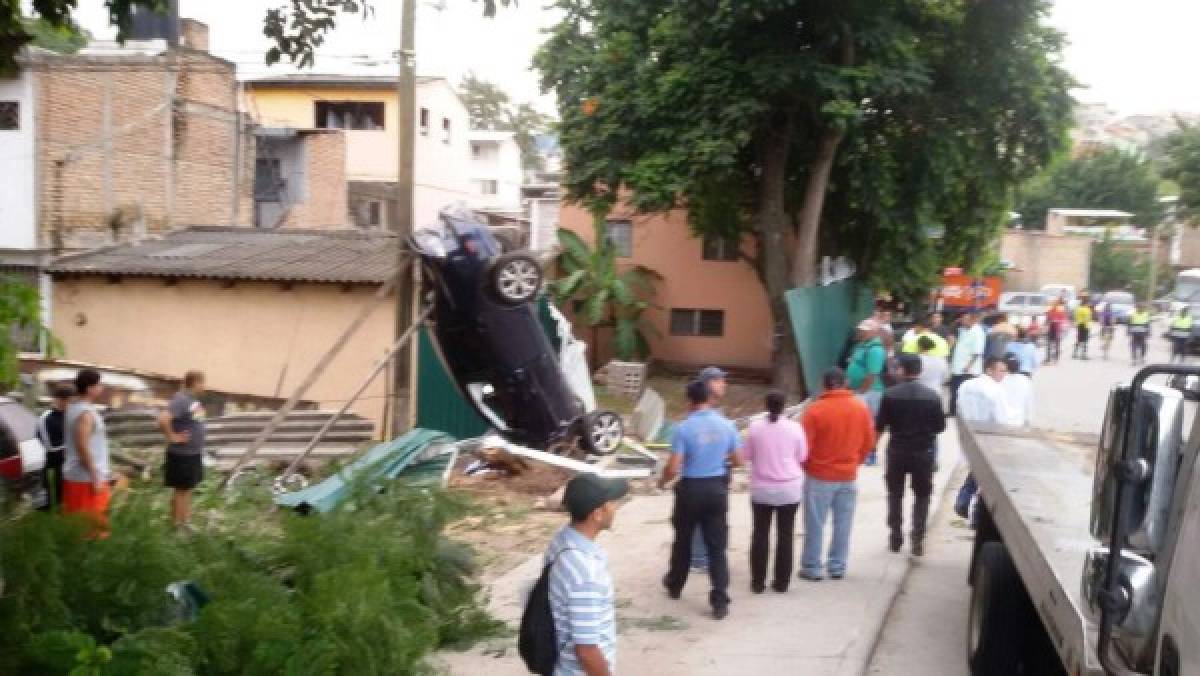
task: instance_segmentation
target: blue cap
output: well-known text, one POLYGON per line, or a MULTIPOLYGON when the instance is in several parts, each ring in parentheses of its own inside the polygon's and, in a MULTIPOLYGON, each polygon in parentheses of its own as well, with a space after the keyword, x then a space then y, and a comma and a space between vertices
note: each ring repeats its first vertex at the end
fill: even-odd
POLYGON ((714 380, 722 380, 727 378, 727 372, 716 366, 708 366, 701 370, 697 379, 705 383, 714 380))

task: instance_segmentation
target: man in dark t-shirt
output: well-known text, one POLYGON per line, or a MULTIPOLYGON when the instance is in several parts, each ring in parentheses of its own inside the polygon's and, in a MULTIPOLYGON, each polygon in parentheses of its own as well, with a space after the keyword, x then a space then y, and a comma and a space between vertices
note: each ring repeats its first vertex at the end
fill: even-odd
POLYGON ((38 437, 46 451, 46 460, 42 475, 42 482, 46 497, 46 501, 39 509, 43 511, 57 511, 62 499, 63 479, 62 471, 64 462, 65 438, 65 411, 74 392, 73 388, 60 384, 53 387, 51 408, 43 413, 39 420, 37 431, 38 437))
POLYGON ((192 490, 203 480, 203 457, 205 438, 205 410, 198 397, 204 392, 205 380, 202 372, 190 371, 185 374, 182 390, 175 394, 159 417, 160 426, 168 442, 164 467, 164 484, 174 490, 171 506, 172 521, 176 527, 187 527, 190 518, 192 490))

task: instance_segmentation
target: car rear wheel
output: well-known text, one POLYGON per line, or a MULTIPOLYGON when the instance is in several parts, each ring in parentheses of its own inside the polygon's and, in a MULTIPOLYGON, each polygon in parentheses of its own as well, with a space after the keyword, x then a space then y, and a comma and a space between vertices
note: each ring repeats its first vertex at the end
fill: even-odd
POLYGON ((624 437, 624 428, 622 419, 617 413, 610 411, 596 411, 585 415, 584 420, 584 428, 582 438, 583 445, 589 452, 599 455, 610 455, 618 449, 624 437))
POLYGON ((1028 597, 1003 542, 984 542, 975 563, 975 574, 969 609, 967 657, 972 676, 1011 676, 1022 673, 1023 633, 1026 629, 1025 622, 1038 622, 1036 615, 1031 616, 1028 597))
POLYGON ((543 272, 541 266, 532 256, 522 253, 511 253, 500 256, 492 267, 491 279, 492 289, 499 300, 514 305, 525 303, 534 300, 543 281, 543 272))

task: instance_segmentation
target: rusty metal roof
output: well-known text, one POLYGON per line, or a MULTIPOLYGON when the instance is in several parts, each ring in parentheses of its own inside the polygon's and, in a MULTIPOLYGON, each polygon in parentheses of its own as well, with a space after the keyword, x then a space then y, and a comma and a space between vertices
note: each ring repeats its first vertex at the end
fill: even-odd
POLYGON ((396 265, 398 240, 393 234, 378 232, 286 229, 263 230, 246 227, 198 226, 173 232, 161 237, 63 257, 53 261, 47 270, 54 276, 98 275, 367 284, 381 284, 392 275, 396 265))

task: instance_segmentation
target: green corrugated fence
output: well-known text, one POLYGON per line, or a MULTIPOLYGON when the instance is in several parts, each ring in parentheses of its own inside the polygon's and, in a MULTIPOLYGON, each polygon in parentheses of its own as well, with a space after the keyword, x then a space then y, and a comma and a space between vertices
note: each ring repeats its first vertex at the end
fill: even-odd
POLYGON ((872 291, 852 279, 825 286, 799 288, 787 291, 785 297, 803 371, 806 388, 810 395, 820 392, 822 374, 836 363, 851 330, 858 321, 870 315, 873 309, 873 296, 872 291))

